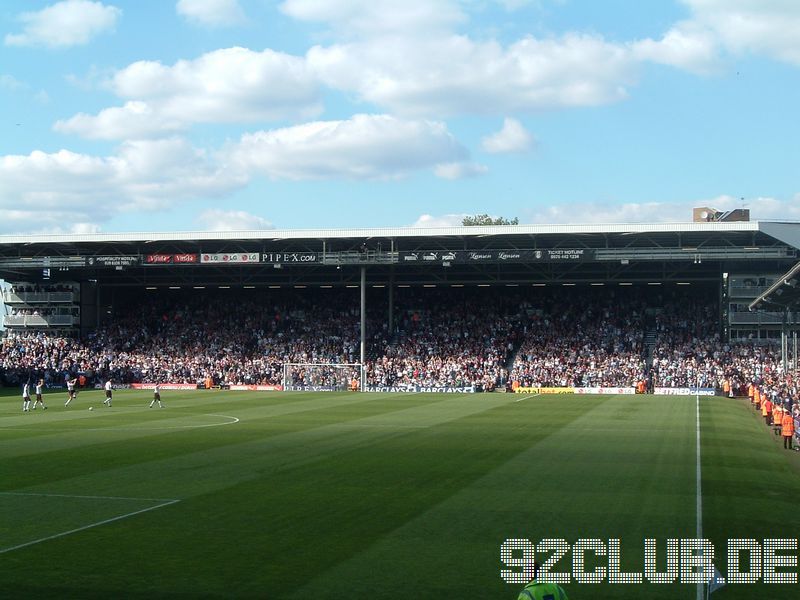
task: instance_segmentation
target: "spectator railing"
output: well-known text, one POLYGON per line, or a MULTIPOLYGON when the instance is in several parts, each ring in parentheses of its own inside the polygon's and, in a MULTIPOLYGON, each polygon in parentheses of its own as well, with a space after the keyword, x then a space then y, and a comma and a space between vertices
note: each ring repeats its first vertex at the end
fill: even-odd
MULTIPOLYGON (((783 321, 785 313, 781 312, 762 311, 743 311, 739 312, 730 312, 730 324, 749 324, 753 325, 772 324, 780 325, 783 321)), ((787 317, 787 324, 793 324, 800 323, 800 319, 795 313, 790 313, 787 317)))
POLYGON ((68 291, 64 292, 13 292, 6 290, 3 294, 3 300, 7 305, 22 304, 43 303, 47 304, 64 303, 71 303, 78 300, 77 293, 68 291))
POLYGON ((78 317, 71 315, 48 315, 44 316, 38 315, 6 315, 3 320, 4 327, 70 327, 78 324, 78 317))

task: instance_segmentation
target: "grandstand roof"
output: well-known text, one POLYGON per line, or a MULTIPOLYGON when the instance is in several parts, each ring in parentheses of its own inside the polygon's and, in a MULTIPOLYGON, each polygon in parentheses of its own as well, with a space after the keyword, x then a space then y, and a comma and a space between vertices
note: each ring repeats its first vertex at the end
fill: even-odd
POLYGON ((336 229, 56 234, 0 236, 0 277, 9 281, 100 281, 104 285, 166 286, 171 285, 353 285, 358 278, 359 267, 369 266, 368 281, 373 284, 514 284, 536 282, 717 281, 724 272, 783 272, 795 262, 800 246, 800 222, 708 222, 608 224, 368 228, 336 229))
POLYGON ((774 310, 776 307, 786 309, 800 305, 800 262, 792 267, 789 271, 782 275, 766 290, 749 305, 749 310, 774 310))
POLYGON ((538 225, 427 227, 393 227, 371 228, 280 230, 204 231, 143 232, 125 233, 39 234, 13 235, 0 236, 0 245, 9 244, 124 242, 231 240, 274 240, 360 238, 374 237, 393 238, 454 236, 465 237, 496 235, 561 235, 619 233, 647 233, 754 232, 772 228, 773 222, 694 222, 672 223, 538 225))

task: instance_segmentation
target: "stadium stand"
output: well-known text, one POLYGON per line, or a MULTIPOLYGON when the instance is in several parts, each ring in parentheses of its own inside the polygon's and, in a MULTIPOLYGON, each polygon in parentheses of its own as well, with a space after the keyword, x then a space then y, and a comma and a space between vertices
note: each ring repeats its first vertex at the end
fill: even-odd
MULTIPOLYGON (((762 385, 770 394, 791 395, 797 390, 788 386, 775 348, 747 343, 722 343, 711 317, 718 308, 710 297, 695 294, 671 297, 599 291, 572 298, 556 293, 486 290, 406 290, 397 297, 395 328, 390 332, 382 312, 370 312, 367 375, 369 385, 473 386, 478 390, 506 389, 514 386, 539 387, 633 386, 646 379, 650 386, 677 387, 699 386, 722 389, 724 380, 741 396, 752 381, 762 385), (643 343, 647 329, 656 331, 652 351, 643 343)), ((209 378, 214 385, 278 385, 304 382, 305 372, 292 373, 293 382, 283 382, 283 363, 353 363, 358 361, 358 308, 351 294, 331 289, 322 303, 316 294, 287 291, 256 300, 244 293, 213 291, 203 294, 154 294, 130 297, 101 327, 80 339, 39 332, 10 332, 2 342, 0 370, 7 386, 42 377, 51 385, 63 383, 65 375, 83 374, 91 384, 110 378, 119 383, 150 382, 203 383, 209 378)))

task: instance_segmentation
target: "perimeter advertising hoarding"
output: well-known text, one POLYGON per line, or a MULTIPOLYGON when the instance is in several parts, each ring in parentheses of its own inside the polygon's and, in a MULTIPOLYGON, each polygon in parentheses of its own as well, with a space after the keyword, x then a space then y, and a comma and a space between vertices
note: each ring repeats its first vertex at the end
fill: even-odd
POLYGON ((105 255, 101 256, 87 257, 87 267, 106 267, 111 268, 120 267, 137 266, 140 262, 140 257, 133 255, 105 255))
POLYGON ((199 255, 195 253, 184 253, 182 254, 150 254, 145 256, 144 264, 149 265, 160 265, 183 264, 195 264, 199 262, 199 255))
POLYGON ((281 391, 283 388, 279 385, 247 385, 231 384, 226 388, 233 391, 281 391))
POLYGON ((369 392, 388 393, 399 392, 422 393, 475 393, 475 386, 430 386, 408 385, 386 386, 381 386, 369 385, 365 390, 369 392))
POLYGON ((713 396, 716 392, 714 388, 679 387, 675 388, 656 387, 654 390, 654 395, 692 395, 713 396))
POLYGON ((403 251, 399 253, 399 260, 400 264, 453 263, 492 263, 515 262, 565 262, 590 261, 595 259, 595 251, 590 249, 544 249, 542 250, 487 250, 465 251, 403 251))
MULTIPOLYGON (((159 386, 163 390, 191 390, 202 389, 202 385, 198 384, 176 383, 164 383, 159 386)), ((133 383, 130 387, 134 389, 151 390, 155 388, 156 383, 133 383)))
POLYGON ((615 395, 635 395, 635 387, 579 387, 574 389, 576 394, 592 394, 615 395))
POLYGON ((261 262, 259 253, 246 253, 201 253, 200 258, 200 262, 204 264, 257 264, 261 262))
POLYGON ((321 256, 319 253, 311 252, 271 252, 271 253, 262 253, 262 262, 267 263, 282 264, 286 263, 295 264, 311 264, 320 262, 321 256))

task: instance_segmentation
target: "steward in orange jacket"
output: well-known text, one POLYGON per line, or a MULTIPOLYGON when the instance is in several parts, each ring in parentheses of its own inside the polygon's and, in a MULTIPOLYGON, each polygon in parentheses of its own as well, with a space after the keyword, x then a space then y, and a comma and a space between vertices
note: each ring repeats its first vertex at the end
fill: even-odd
POLYGON ((792 444, 794 433, 794 419, 791 413, 787 411, 783 415, 781 423, 781 431, 784 443, 784 449, 792 449, 792 444))
POLYGON ((761 406, 761 395, 760 391, 757 386, 754 389, 754 401, 755 407, 757 411, 760 410, 761 406))
POLYGON ((762 407, 762 415, 765 419, 765 423, 769 426, 771 424, 772 410, 773 408, 772 403, 768 398, 763 401, 762 407))

